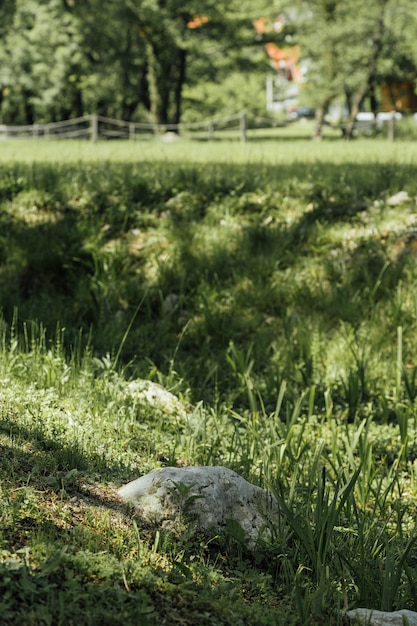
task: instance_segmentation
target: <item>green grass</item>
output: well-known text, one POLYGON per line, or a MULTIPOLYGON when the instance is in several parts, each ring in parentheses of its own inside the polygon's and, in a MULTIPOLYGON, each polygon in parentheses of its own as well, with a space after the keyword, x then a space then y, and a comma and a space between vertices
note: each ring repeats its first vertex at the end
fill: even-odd
POLYGON ((214 134, 214 141, 207 141, 207 133, 202 133, 200 140, 194 141, 185 135, 177 141, 165 141, 163 136, 151 140, 138 138, 134 141, 119 140, 101 141, 95 144, 85 140, 58 141, 25 139, 0 141, 0 162, 53 163, 58 167, 69 163, 105 161, 130 163, 171 161, 185 163, 246 163, 254 161, 259 167, 259 163, 283 164, 292 166, 296 163, 302 164, 326 160, 336 164, 350 163, 359 164, 398 162, 411 165, 416 155, 414 124, 410 121, 404 122, 404 132, 399 134, 399 142, 390 142, 383 138, 367 138, 362 136, 350 142, 342 141, 340 132, 324 126, 323 141, 311 143, 315 123, 302 121, 282 128, 254 129, 248 131, 246 144, 241 144, 239 131, 222 131, 214 134))
POLYGON ((417 315, 415 242, 417 149, 414 144, 359 139, 348 144, 331 139, 319 143, 297 140, 203 143, 162 143, 2 142, 0 156, 0 492, 0 613, 5 624, 343 624, 339 609, 361 605, 386 610, 417 607, 415 506, 417 501, 416 380, 415 339, 417 315), (163 464, 223 464, 276 493, 287 521, 273 531, 273 542, 250 554, 240 542, 239 533, 207 538, 194 531, 168 532, 142 524, 117 499, 116 487, 163 464), (189 412, 150 405, 128 386, 136 377, 158 382, 178 396, 189 412), (389 206, 388 198, 403 189, 410 198, 400 206, 389 206))

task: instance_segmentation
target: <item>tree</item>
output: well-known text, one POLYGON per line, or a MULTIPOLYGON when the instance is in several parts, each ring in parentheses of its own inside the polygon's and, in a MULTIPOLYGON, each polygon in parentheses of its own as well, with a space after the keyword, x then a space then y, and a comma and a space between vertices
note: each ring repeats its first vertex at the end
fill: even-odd
MULTIPOLYGON (((352 136, 355 119, 365 98, 374 93, 377 84, 384 80, 384 75, 397 64, 397 73, 401 66, 407 65, 409 74, 411 65, 416 70, 415 43, 411 43, 410 35, 415 31, 409 26, 416 23, 415 10, 410 0, 370 0, 366 4, 359 0, 314 0, 310 2, 300 1, 292 4, 293 19, 297 25, 297 35, 304 57, 308 60, 309 68, 306 89, 312 102, 317 108, 316 128, 315 136, 320 137, 325 112, 333 100, 344 95, 349 111, 349 122, 346 134, 347 139, 352 136), (398 54, 398 50, 404 50, 403 54, 398 54)), ((375 99, 372 108, 376 108, 375 99)))
POLYGON ((58 0, 51 0, 40 2, 33 0, 17 0, 13 12, 9 17, 10 29, 7 34, 3 33, 1 82, 3 86, 2 114, 6 121, 31 123, 35 121, 47 121, 57 119, 76 108, 76 114, 82 110, 82 103, 77 100, 77 94, 73 79, 74 69, 81 60, 80 43, 74 22, 70 18, 63 19, 62 3, 58 0))
POLYGON ((229 5, 229 11, 220 14, 215 24, 212 20, 191 47, 188 54, 187 79, 184 91, 185 102, 184 111, 187 121, 197 122, 203 118, 209 118, 232 115, 239 111, 244 110, 255 116, 265 116, 265 74, 270 64, 264 50, 266 42, 277 39, 275 33, 258 33, 253 25, 260 15, 265 15, 264 22, 272 21, 273 13, 269 2, 263 7, 259 1, 255 7, 241 3, 239 9, 229 5))
POLYGON ((3 45, 0 52, 1 64, 0 78, 4 95, 1 109, 3 120, 10 123, 29 123, 64 119, 94 112, 131 119, 140 102, 147 103, 147 89, 145 77, 144 46, 124 2, 103 3, 92 0, 88 3, 77 3, 72 0, 16 0, 9 12, 9 28, 2 32, 3 45))
POLYGON ((351 76, 346 76, 346 84, 350 86, 350 92, 353 93, 350 109, 350 117, 345 138, 352 138, 356 118, 365 97, 370 91, 374 89, 378 73, 378 69, 384 50, 386 35, 386 13, 390 0, 374 0, 371 4, 367 6, 369 13, 362 12, 361 19, 359 23, 361 26, 359 35, 363 34, 360 43, 357 47, 358 53, 352 65, 355 70, 351 76))
MULTIPOLYGON (((190 64, 195 63, 200 69, 202 80, 213 71, 213 61, 217 51, 221 50, 222 59, 230 56, 238 64, 236 51, 241 51, 242 41, 247 41, 248 33, 253 37, 253 9, 250 3, 223 0, 219 2, 215 0, 185 0, 179 4, 176 0, 144 0, 138 3, 133 0, 126 0, 136 18, 145 42, 150 103, 150 108, 154 121, 158 123, 178 123, 181 117, 182 95, 190 64)), ((262 10, 262 3, 258 2, 257 10, 262 10)))
POLYGON ((409 36, 416 31, 411 24, 417 25, 415 8, 409 0, 373 0, 364 7, 359 1, 356 6, 357 16, 357 40, 356 53, 350 61, 352 72, 346 76, 346 85, 352 95, 350 105, 350 116, 346 135, 347 139, 352 137, 356 117, 364 100, 367 96, 371 96, 371 107, 376 114, 377 108, 375 93, 377 85, 387 80, 392 75, 395 67, 397 76, 403 80, 411 74, 415 77, 417 69, 416 48, 413 35, 413 45, 409 36))
POLYGON ((194 82, 211 78, 219 81, 227 73, 255 66, 259 61, 254 53, 246 53, 255 40, 252 21, 269 2, 260 0, 254 9, 250 0, 166 0, 114 0, 104 3, 99 0, 5 0, 0 12, 8 29, 0 25, 0 36, 3 44, 0 49, 0 80, 2 87, 1 113, 3 121, 10 123, 28 123, 58 120, 87 113, 94 113, 131 120, 150 119, 156 123, 177 124, 182 114, 183 92, 187 80, 194 82))
POLYGON ((67 11, 77 20, 83 56, 83 60, 78 69, 79 74, 77 80, 81 87, 86 111, 129 120, 134 119, 141 104, 145 111, 149 109, 149 97, 147 81, 147 68, 144 39, 139 25, 127 2, 120 0, 105 4, 99 0, 91 0, 87 3, 80 3, 67 0, 67 11))
MULTIPOLYGON (((5 58, 3 46, 2 45, 13 21, 15 6, 14 0, 4 0, 0 5, 0 66, 2 66, 5 58)), ((8 87, 4 82, 4 78, 0 71, 0 112, 2 107, 3 99, 8 95, 8 87)))
POLYGON ((348 43, 346 35, 351 33, 351 19, 345 3, 329 0, 316 0, 308 4, 303 2, 294 18, 297 24, 298 37, 303 55, 307 61, 309 68, 306 88, 312 103, 316 109, 316 122, 314 134, 314 138, 320 138, 325 114, 330 104, 343 90, 343 70, 344 48, 348 43))

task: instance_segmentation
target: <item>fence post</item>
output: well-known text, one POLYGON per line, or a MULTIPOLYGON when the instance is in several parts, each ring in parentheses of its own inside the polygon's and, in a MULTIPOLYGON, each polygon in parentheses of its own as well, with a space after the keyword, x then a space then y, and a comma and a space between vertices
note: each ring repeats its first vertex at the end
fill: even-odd
POLYGON ((135 139, 135 124, 133 123, 129 123, 129 140, 134 141, 135 139))
POLYGON ((395 140, 395 111, 391 111, 390 120, 389 118, 388 125, 388 138, 391 142, 395 140))
POLYGON ((93 113, 90 117, 90 134, 91 140, 93 143, 97 142, 98 136, 98 115, 93 113))
POLYGON ((240 119, 240 141, 245 144, 247 137, 247 116, 245 111, 244 110, 241 114, 240 119))
POLYGON ((208 140, 211 141, 214 139, 214 123, 212 122, 211 121, 208 125, 208 140))

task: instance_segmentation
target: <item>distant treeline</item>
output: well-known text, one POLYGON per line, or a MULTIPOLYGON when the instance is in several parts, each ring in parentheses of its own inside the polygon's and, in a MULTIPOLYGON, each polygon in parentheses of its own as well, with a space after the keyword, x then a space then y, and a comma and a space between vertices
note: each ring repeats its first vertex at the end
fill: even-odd
MULTIPOLYGON (((279 7, 271 0, 182 0, 114 0, 104 3, 99 0, 2 0, 0 7, 0 123, 10 125, 56 122, 93 114, 134 122, 175 124, 232 114, 242 109, 259 116, 265 109, 265 77, 268 72, 277 78, 280 85, 291 79, 283 62, 275 61, 265 52, 274 44, 280 60, 280 50, 290 47, 299 49, 298 62, 305 68, 299 98, 301 104, 307 104, 316 110, 317 126, 316 134, 320 134, 325 113, 334 101, 345 103, 352 124, 366 100, 372 112, 378 110, 378 90, 381 85, 410 85, 417 74, 417 46, 414 35, 417 25, 417 14, 412 0, 346 0, 342 3, 326 0, 281 2, 279 7)), ((392 109, 400 109, 402 100, 393 98, 392 109)), ((388 93, 399 93, 393 87, 388 93)))
MULTIPOLYGON (((115 0, 111 2, 68 0, 3 0, 0 7, 0 124, 27 124, 58 121, 93 113, 126 120, 159 123, 179 123, 182 111, 184 86, 210 82, 218 83, 232 71, 261 69, 263 76, 267 62, 253 28, 250 2, 207 1, 115 0)), ((269 3, 257 2, 257 11, 263 12, 269 3)))

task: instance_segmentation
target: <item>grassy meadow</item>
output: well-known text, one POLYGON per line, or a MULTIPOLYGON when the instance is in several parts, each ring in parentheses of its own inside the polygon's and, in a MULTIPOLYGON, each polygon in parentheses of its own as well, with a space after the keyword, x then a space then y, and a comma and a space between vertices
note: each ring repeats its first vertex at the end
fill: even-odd
POLYGON ((109 624, 239 626, 348 623, 341 611, 356 607, 417 610, 417 364, 416 349, 417 317, 417 143, 362 138, 347 143, 330 134, 316 144, 289 131, 279 139, 236 141, 63 142, 19 140, 0 142, 0 611, 4 625, 109 624), (272 541, 249 553, 236 531, 207 538, 191 527, 168 531, 146 525, 118 501, 118 486, 162 465, 225 465, 276 494, 286 523, 272 530, 272 541), (131 390, 136 379, 156 382, 177 396, 185 410, 151 404, 131 390), (391 200, 400 191, 404 192, 402 201, 391 200))

